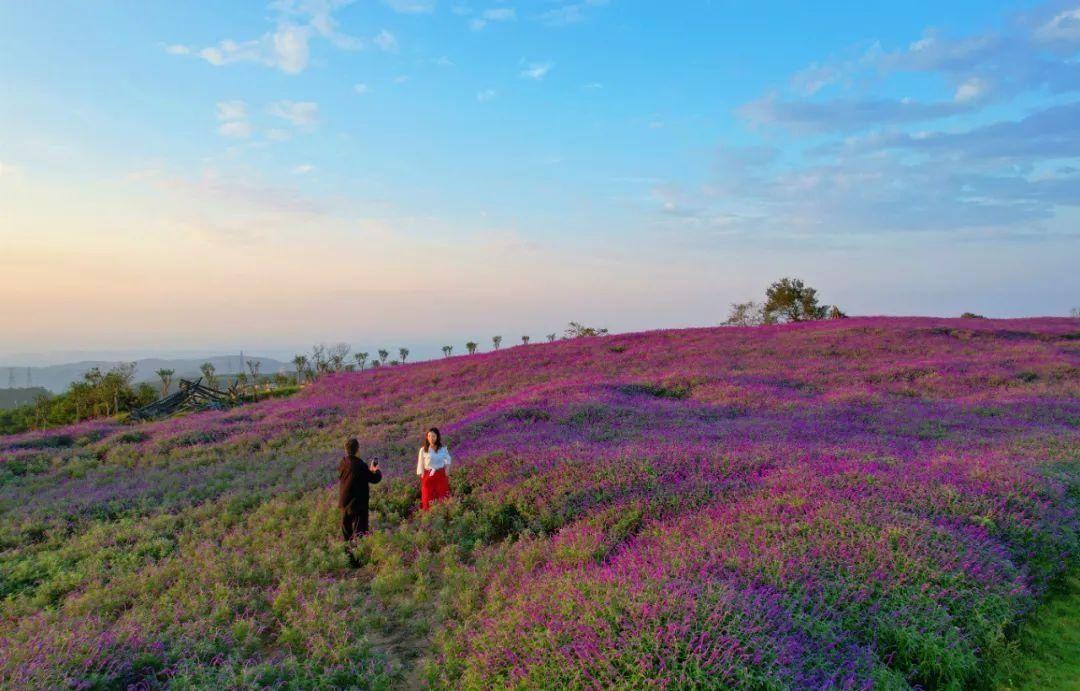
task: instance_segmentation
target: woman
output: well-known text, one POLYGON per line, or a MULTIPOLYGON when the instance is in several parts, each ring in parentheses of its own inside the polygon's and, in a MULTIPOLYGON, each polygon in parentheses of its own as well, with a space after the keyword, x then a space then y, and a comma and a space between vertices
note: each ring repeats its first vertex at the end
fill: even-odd
POLYGON ((428 510, 431 502, 448 496, 450 491, 447 473, 448 467, 451 462, 451 457, 447 449, 442 444, 439 430, 433 427, 427 432, 423 445, 418 453, 417 474, 421 479, 421 488, 422 510, 428 510))

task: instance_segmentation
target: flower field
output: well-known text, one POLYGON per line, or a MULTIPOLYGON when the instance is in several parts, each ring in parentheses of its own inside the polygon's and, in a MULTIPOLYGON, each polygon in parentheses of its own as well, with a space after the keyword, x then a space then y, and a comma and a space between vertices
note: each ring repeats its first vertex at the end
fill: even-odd
POLYGON ((365 688, 951 688, 988 686, 1016 628, 1054 583, 1080 562, 1080 322, 1064 319, 983 320, 858 318, 778 326, 678 330, 578 339, 325 377, 294 397, 136 426, 99 421, 0 439, 0 688, 360 687, 365 688), (361 567, 350 569, 337 532, 336 465, 346 436, 359 437, 362 457, 380 459, 387 480, 372 488, 372 534, 354 547, 361 567), (438 425, 453 455, 452 499, 420 515, 415 453, 425 428, 438 425))

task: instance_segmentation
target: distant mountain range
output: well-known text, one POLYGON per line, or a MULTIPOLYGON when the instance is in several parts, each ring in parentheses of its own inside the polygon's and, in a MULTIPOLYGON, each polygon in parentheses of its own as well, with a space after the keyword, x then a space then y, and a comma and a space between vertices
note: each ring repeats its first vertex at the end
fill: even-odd
MULTIPOLYGON (((135 383, 144 381, 155 383, 160 381, 155 371, 162 368, 175 370, 173 381, 183 378, 193 379, 201 376, 200 367, 205 362, 211 362, 219 375, 235 374, 242 371, 247 372, 246 360, 256 360, 260 362, 260 375, 292 371, 292 365, 269 357, 244 356, 244 362, 239 355, 176 359, 148 358, 136 360, 135 383)), ((95 366, 104 372, 117 365, 122 361, 87 360, 78 362, 38 367, 12 366, 0 365, 0 388, 14 388, 42 387, 54 393, 61 393, 73 382, 79 380, 95 366)))

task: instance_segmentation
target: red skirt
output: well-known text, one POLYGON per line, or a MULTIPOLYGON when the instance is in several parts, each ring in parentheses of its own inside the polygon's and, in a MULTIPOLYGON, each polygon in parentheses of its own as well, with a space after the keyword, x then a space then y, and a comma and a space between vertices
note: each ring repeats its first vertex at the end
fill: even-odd
POLYGON ((421 488, 422 510, 428 510, 431 502, 448 497, 450 492, 448 477, 445 468, 441 468, 433 472, 425 470, 421 478, 421 488))

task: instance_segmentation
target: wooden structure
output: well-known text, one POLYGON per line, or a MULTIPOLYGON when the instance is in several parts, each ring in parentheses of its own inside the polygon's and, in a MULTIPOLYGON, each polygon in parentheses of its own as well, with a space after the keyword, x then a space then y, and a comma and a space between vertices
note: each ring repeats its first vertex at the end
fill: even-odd
POLYGON ((183 412, 208 409, 226 409, 238 401, 239 393, 234 385, 226 393, 201 384, 202 377, 193 382, 182 378, 179 382, 178 390, 156 401, 130 412, 130 420, 145 420, 172 415, 183 412))

